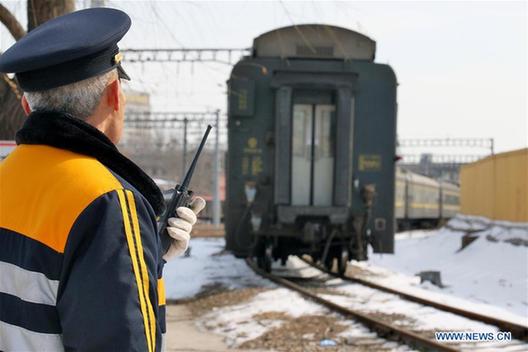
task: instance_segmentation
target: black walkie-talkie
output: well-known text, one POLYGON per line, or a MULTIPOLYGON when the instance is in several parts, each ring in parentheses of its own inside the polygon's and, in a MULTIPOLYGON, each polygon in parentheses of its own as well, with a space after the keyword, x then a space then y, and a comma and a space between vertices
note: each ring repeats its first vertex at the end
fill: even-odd
POLYGON ((187 208, 192 200, 192 191, 188 190, 189 184, 198 160, 198 159, 205 144, 212 126, 208 125, 205 133, 195 155, 189 168, 181 184, 176 185, 172 196, 163 215, 161 216, 159 224, 159 234, 164 255, 170 247, 172 239, 168 234, 166 230, 168 223, 168 219, 171 217, 177 217, 176 209, 183 206, 187 208))

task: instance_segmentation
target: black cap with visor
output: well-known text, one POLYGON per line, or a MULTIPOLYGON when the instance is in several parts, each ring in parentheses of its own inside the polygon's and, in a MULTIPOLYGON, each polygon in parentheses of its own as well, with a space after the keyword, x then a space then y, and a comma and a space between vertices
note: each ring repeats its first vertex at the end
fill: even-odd
POLYGON ((127 32, 131 25, 131 20, 127 14, 119 10, 107 8, 93 8, 74 12, 61 16, 46 22, 23 37, 0 56, 0 72, 14 74, 22 90, 29 92, 47 90, 87 79, 117 69, 119 79, 131 80, 121 65, 122 55, 119 51, 117 44, 127 32))

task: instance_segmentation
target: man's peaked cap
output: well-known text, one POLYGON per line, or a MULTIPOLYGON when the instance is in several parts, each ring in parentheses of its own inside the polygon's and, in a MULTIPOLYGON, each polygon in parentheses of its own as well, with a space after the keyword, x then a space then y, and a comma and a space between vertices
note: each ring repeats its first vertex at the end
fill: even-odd
POLYGON ((121 77, 129 79, 120 66, 120 56, 117 44, 127 32, 132 24, 128 15, 120 10, 107 8, 91 8, 64 15, 48 21, 31 31, 12 46, 0 57, 0 72, 9 73, 14 73, 23 91, 36 91, 54 88, 86 79, 109 71, 117 67, 121 77))

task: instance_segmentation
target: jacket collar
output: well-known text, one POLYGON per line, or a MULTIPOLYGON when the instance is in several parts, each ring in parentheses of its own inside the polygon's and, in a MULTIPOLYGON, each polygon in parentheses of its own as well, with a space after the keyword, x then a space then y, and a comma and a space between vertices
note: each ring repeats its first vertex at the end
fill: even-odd
POLYGON ((22 127, 16 134, 16 144, 37 144, 46 145, 93 157, 131 184, 148 200, 156 215, 160 215, 164 208, 164 200, 161 192, 152 179, 130 160, 120 153, 116 147, 107 136, 91 125, 68 114, 53 112, 36 111, 30 114, 22 127))

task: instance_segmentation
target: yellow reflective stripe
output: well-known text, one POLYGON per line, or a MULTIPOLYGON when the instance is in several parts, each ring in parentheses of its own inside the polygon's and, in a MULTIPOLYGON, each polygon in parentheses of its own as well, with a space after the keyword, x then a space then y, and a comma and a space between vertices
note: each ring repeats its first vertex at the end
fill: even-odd
POLYGON ((158 304, 159 306, 167 304, 166 303, 166 298, 165 287, 163 278, 159 278, 158 281, 157 287, 158 289, 158 304))
POLYGON ((155 351, 156 339, 156 328, 154 312, 149 295, 149 279, 148 272, 144 257, 139 225, 136 208, 135 199, 133 193, 128 190, 125 191, 127 198, 133 225, 133 233, 135 237, 137 246, 137 251, 139 259, 140 273, 142 278, 143 288, 147 309, 149 327, 152 344, 152 350, 155 351))
POLYGON ((127 208, 125 196, 123 190, 117 190, 117 192, 121 208, 126 238, 132 263, 133 270, 137 285, 140 305, 142 316, 143 318, 148 349, 149 352, 153 352, 151 339, 151 335, 148 328, 149 325, 147 319, 148 317, 146 307, 145 298, 143 292, 143 285, 142 285, 136 253, 136 248, 134 242, 130 221, 127 208))

